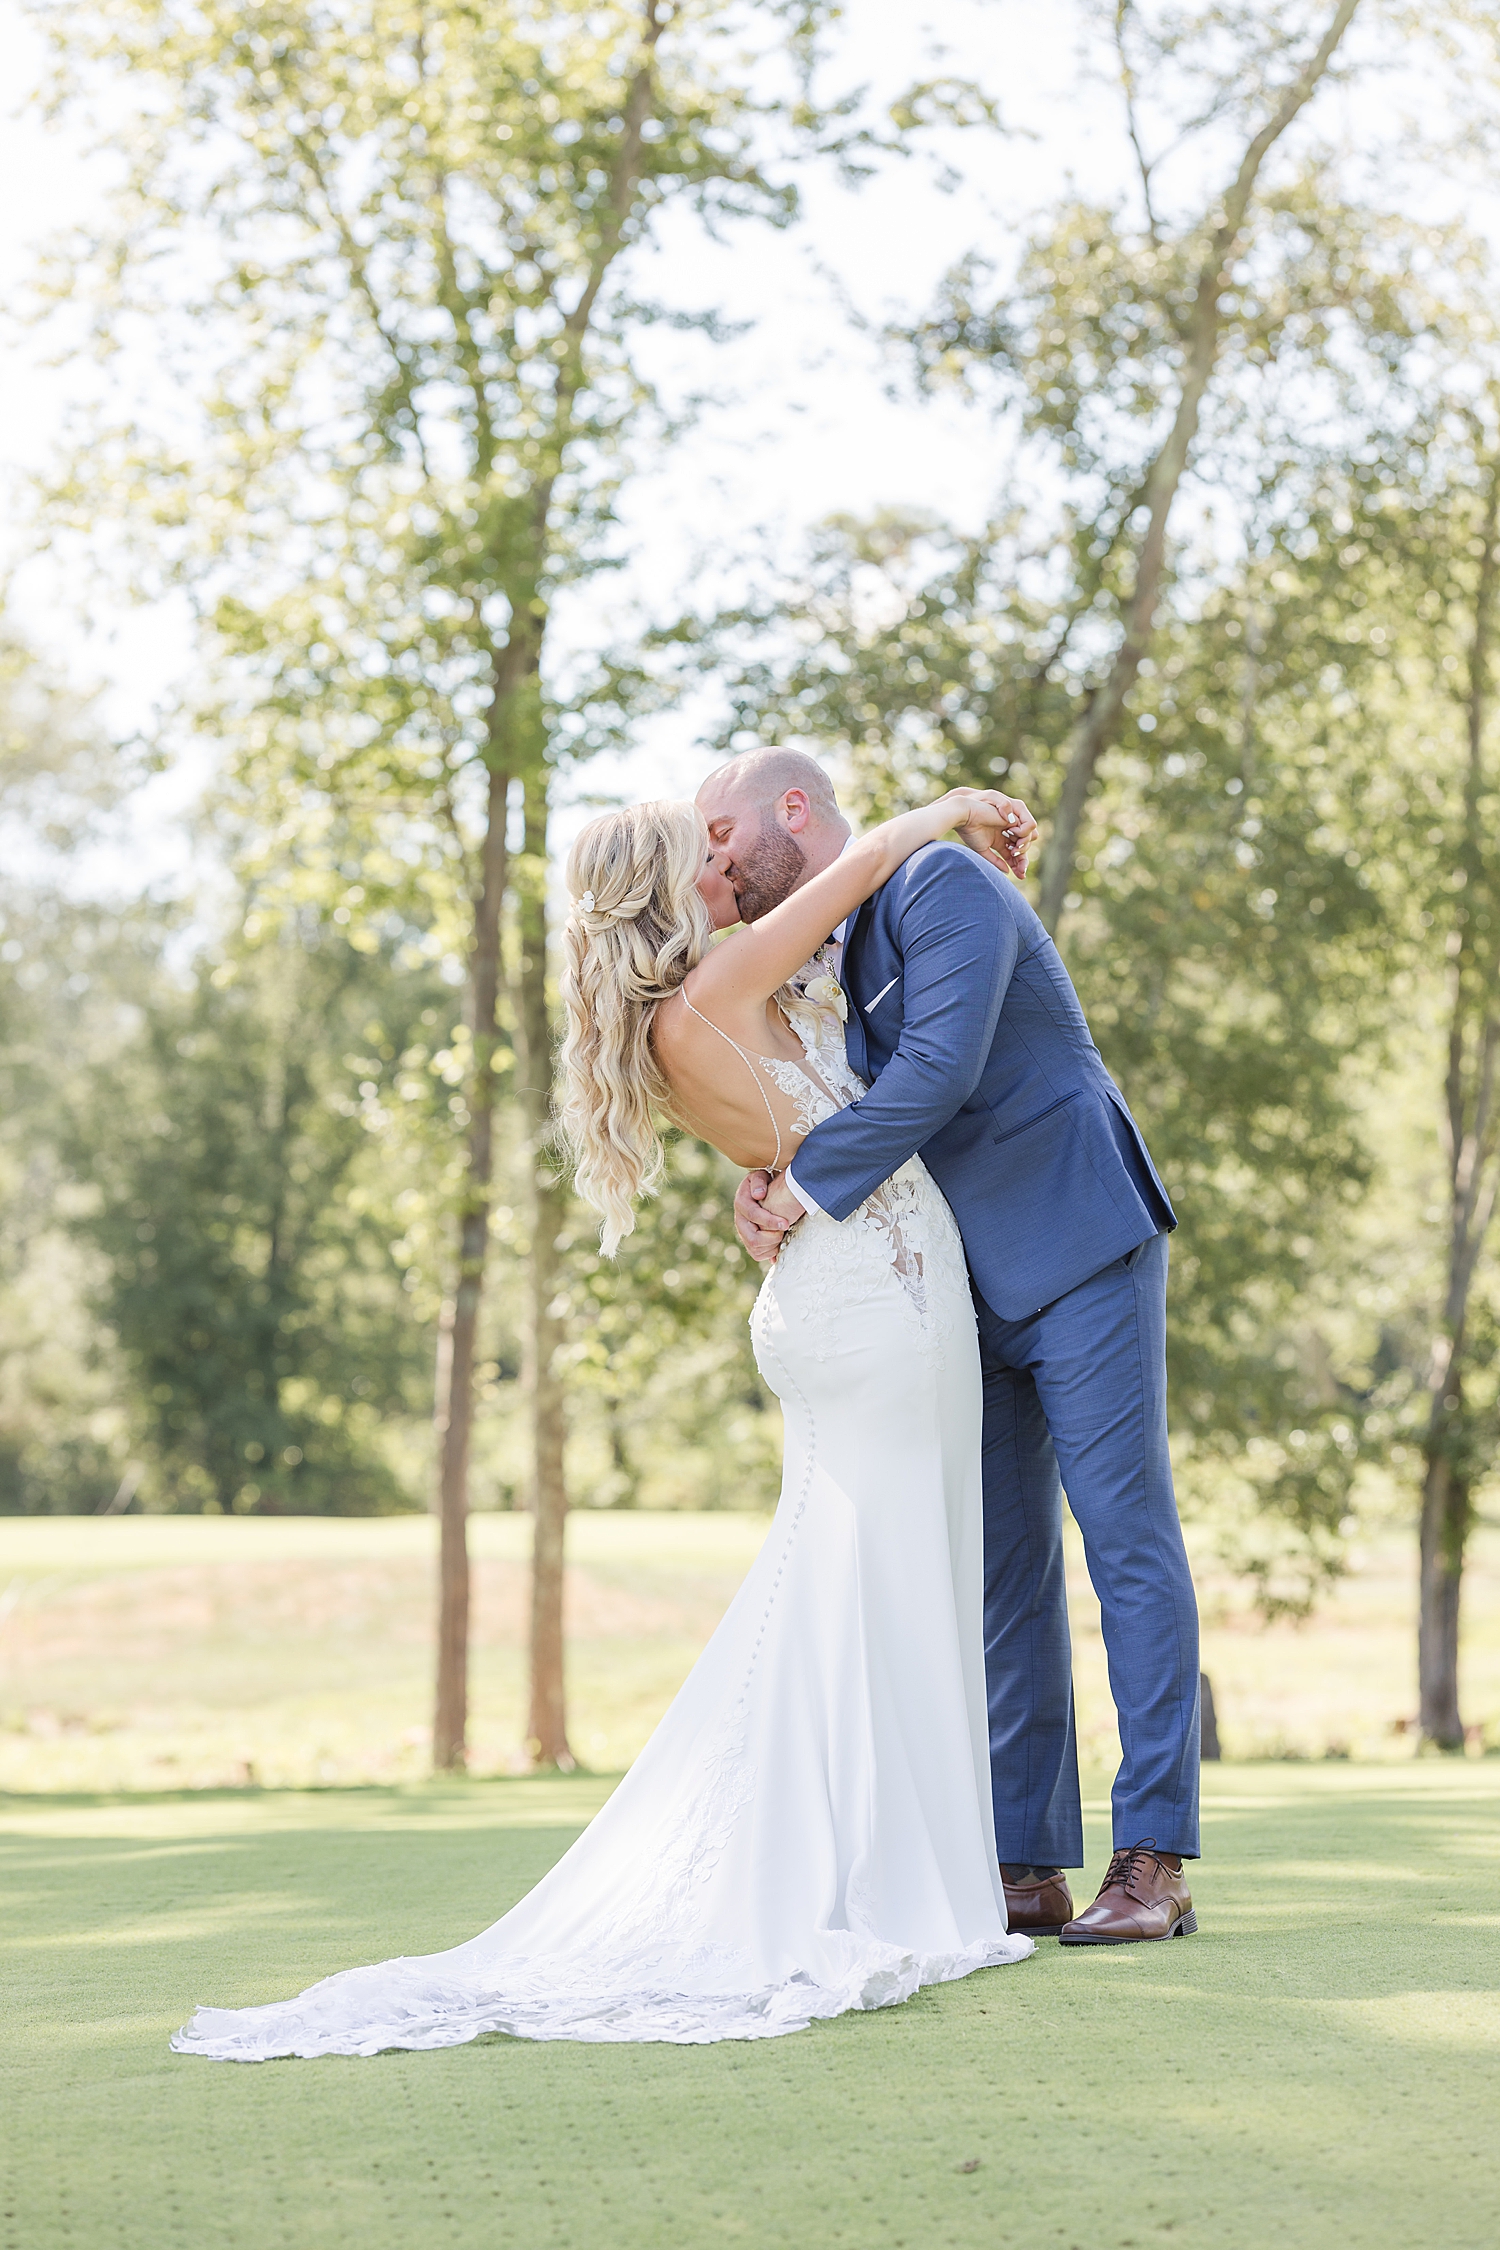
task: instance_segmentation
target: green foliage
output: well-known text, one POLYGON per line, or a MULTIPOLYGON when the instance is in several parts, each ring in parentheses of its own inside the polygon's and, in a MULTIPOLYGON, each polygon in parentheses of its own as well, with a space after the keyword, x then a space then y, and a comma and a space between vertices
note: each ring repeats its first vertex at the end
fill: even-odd
MULTIPOLYGON (((407 938, 364 951, 306 909, 289 920, 252 910, 233 946, 204 954, 186 983, 159 960, 176 917, 139 910, 130 921, 12 897, 6 943, 26 949, 9 962, 5 1125, 0 1162, 0 1513, 93 1512, 119 1493, 136 1508, 366 1513, 425 1504, 433 1354, 455 1184, 449 1104, 462 1099, 464 1036, 453 995, 407 938)), ((752 1366, 746 1322, 758 1277, 734 1242, 729 1217, 736 1174, 696 1142, 676 1142, 666 1182, 617 1262, 600 1260, 590 1215, 575 1207, 564 1242, 565 1374, 573 1416, 569 1478, 578 1504, 763 1507, 775 1496, 780 1424, 752 1366)), ((527 1228, 523 1149, 509 1133, 498 1152, 495 1277, 483 1346, 476 1505, 520 1501, 527 1228)))
POLYGON ((151 978, 150 914, 74 902, 57 885, 68 851, 87 839, 92 824, 131 777, 127 763, 104 744, 81 706, 16 639, 0 638, 0 816, 12 862, 0 915, 0 1513, 93 1510, 118 1491, 127 1462, 128 1404, 112 1341, 91 1316, 87 1298, 98 1277, 97 1262, 72 1233, 77 1190, 58 1148, 88 1069, 114 1053, 151 978))
POLYGON ((365 1514, 413 1504, 381 1453, 381 1422, 423 1408, 432 1337, 410 1314, 379 1207, 360 1179, 369 1139, 362 1117, 434 996, 430 979, 399 976, 312 924, 203 969, 185 994, 159 988, 129 1054, 95 1078, 74 1120, 68 1150, 76 1175, 96 1192, 77 1228, 104 1261, 96 1308, 116 1339, 153 1469, 148 1501, 178 1507, 365 1514))
POLYGON ((1086 735, 1095 707, 1115 709, 1111 678, 1128 689, 1149 646, 1166 568, 1179 567, 1190 540, 1223 554, 1226 529, 1272 503, 1282 469, 1391 415, 1409 383, 1429 378, 1431 352, 1456 352, 1489 317, 1472 283, 1480 253, 1460 229, 1413 217, 1332 142, 1308 148, 1303 118, 1284 137, 1272 124, 1335 12, 1275 9, 1195 12, 1128 6, 1095 10, 1103 75, 1115 81, 1124 177, 1113 198, 1082 200, 1070 187, 1032 226, 1011 269, 976 251, 952 268, 926 317, 893 331, 924 387, 959 387, 998 415, 1014 445, 1008 483, 1027 500, 1008 526, 1018 587, 1046 624, 1038 669, 1069 694, 1072 727, 1086 735))
POLYGON ((739 1172, 704 1144, 674 1137, 661 1191, 639 1209, 637 1228, 612 1261, 598 1254, 596 1223, 584 1212, 567 1242, 569 1341, 563 1355, 579 1452, 577 1488, 593 1502, 618 1506, 767 1507, 773 1506, 779 1481, 780 1423, 753 1363, 747 1320, 760 1278, 733 1235, 732 1208, 739 1172))
MULTIPOLYGON (((705 629, 711 662, 730 671, 728 737, 797 742, 830 757, 865 814, 881 814, 954 782, 1002 782, 1054 818, 1050 912, 1107 1060, 1141 1119, 1178 1202, 1170 1362, 1179 1464, 1188 1498, 1218 1506, 1269 1607, 1306 1604, 1320 1571, 1334 1568, 1359 1461, 1403 1436, 1391 1321, 1368 1317, 1390 1292, 1360 1286, 1373 1194, 1394 1151, 1370 1125, 1371 1088, 1402 1061, 1398 1035, 1443 971, 1412 905, 1411 814, 1442 801, 1429 878, 1445 891, 1453 876, 1455 741, 1415 672, 1424 621, 1451 605, 1409 542, 1392 554, 1393 506, 1459 509, 1454 554, 1473 538, 1462 478, 1447 491, 1433 375, 1493 332, 1485 259, 1473 240, 1381 199, 1334 145, 1275 144, 1261 173, 1255 140, 1335 16, 1275 9, 1192 12, 1130 6, 1091 11, 1120 107, 1134 184, 1109 201, 1066 193, 1035 223, 1011 271, 976 253, 952 268, 929 315, 894 332, 924 386, 956 385, 993 408, 1012 444, 1003 508, 973 536, 929 519, 831 523, 815 538, 803 578, 705 629), (1256 1528, 1269 1515, 1295 1533, 1293 1556, 1256 1528)), ((1432 1239, 1401 1277, 1408 1303, 1430 1286, 1432 1239)))
MULTIPOLYGON (((70 0, 46 10, 68 93, 138 101, 115 140, 126 180, 113 226, 61 262, 62 303, 92 306, 120 412, 51 497, 54 525, 129 524, 133 584, 192 588, 209 658, 199 715, 228 745, 217 806, 251 913, 179 981, 162 967, 174 917, 92 918, 37 890, 7 903, 0 967, 6 1113, 0 1120, 0 1506, 96 1506, 138 1454, 152 1505, 398 1506, 420 1495, 429 1370, 475 1123, 497 1090, 494 1277, 480 1349, 482 1488, 516 1496, 537 1146, 516 1111, 515 999, 543 959, 537 776, 569 772, 667 693, 650 668, 549 639, 560 603, 622 556, 614 500, 637 452, 674 426, 642 372, 642 250, 668 206, 780 223, 797 207, 792 152, 860 141, 807 87, 827 7, 564 3, 547 14, 462 0, 286 0, 247 12, 215 0, 70 0), (474 1010, 477 911, 489 878, 507 892, 497 1037, 474 1010), (182 412, 126 411, 122 343, 142 334, 182 382, 182 412), (532 840, 507 853, 508 780, 529 784, 532 840)), ((1225 1511, 1270 1606, 1298 1603, 1332 1566, 1360 1460, 1418 1442, 1443 1300, 1434 1030, 1453 994, 1494 984, 1493 795, 1463 796, 1468 627, 1482 553, 1474 369, 1493 348, 1492 278, 1476 244, 1296 125, 1254 183, 1209 320, 1202 294, 1232 166, 1334 13, 1275 7, 1093 9, 1135 171, 1116 196, 1067 190, 1031 227, 1012 270, 970 255, 898 337, 920 386, 957 385, 992 408, 1010 451, 992 521, 977 533, 889 515, 823 527, 803 573, 706 634, 734 733, 804 743, 831 757, 857 811, 875 816, 955 781, 1005 781, 1046 816, 1130 629, 1157 475, 1196 352, 1204 375, 1144 651, 1105 739, 1067 866, 1060 935, 1106 1057, 1142 1120, 1178 1201, 1171 1364, 1184 1491, 1225 1511)), ((664 1192, 612 1266, 571 1211, 555 1249, 575 1492, 611 1506, 769 1497, 776 1435, 744 1336, 754 1277, 728 1242, 729 1173, 696 1143, 676 1143, 664 1192)), ((98 785, 76 720, 20 666, 1 732, 33 827, 66 842, 98 785)), ((1477 1477, 1494 1455, 1496 1302, 1490 1260, 1479 1264, 1452 1455, 1477 1477)), ((991 114, 973 91, 936 82, 896 104, 895 124, 991 114)), ((1494 26, 1441 9, 1443 38, 1489 70, 1494 26)), ((1375 40, 1433 38, 1434 21, 1360 11, 1375 40)), ((1336 75, 1378 52, 1346 41, 1336 75)))
MULTIPOLYGON (((1368 964, 1383 935, 1381 903, 1364 878, 1354 837, 1370 774, 1356 743, 1330 744, 1329 700, 1345 692, 1351 653, 1334 603, 1317 604, 1277 560, 1207 592, 1195 616, 1184 601, 1163 632, 1096 809, 1070 903, 1068 959, 1106 1059, 1142 1121, 1180 1211, 1172 1296, 1174 1415, 1191 1486, 1193 1456, 1250 1470, 1255 1499, 1298 1522, 1325 1552, 1345 1508, 1360 1403, 1325 1350, 1309 1352, 1318 1281, 1338 1274, 1337 1237, 1371 1170, 1347 1076, 1356 1056, 1373 1065, 1386 1027, 1368 964), (1336 684, 1323 685, 1335 636, 1342 663, 1336 684)), ((876 815, 955 783, 996 783, 1045 801, 1070 699, 1046 662, 1050 617, 1016 588, 1017 536, 1007 525, 983 540, 889 521, 829 527, 815 551, 805 587, 776 621, 762 614, 736 689, 735 724, 822 749, 852 776, 858 811, 876 815)))
MULTIPOLYGON (((450 1526, 461 1513, 473 1329, 484 1281, 497 1075, 511 1060, 503 1023, 529 1058, 519 1091, 533 1148, 514 1153, 523 1206, 534 1211, 532 1338, 538 1523, 560 1524, 552 1324, 555 1216, 537 1211, 547 1080, 545 837, 550 775, 618 735, 635 679, 553 657, 549 628, 560 595, 617 558, 612 501, 633 440, 671 425, 638 366, 641 333, 663 314, 636 296, 634 260, 666 204, 687 202, 709 221, 789 219, 797 199, 777 144, 839 134, 808 93, 825 0, 752 7, 715 0, 568 0, 546 13, 467 0, 282 1, 275 9, 80 0, 52 17, 66 98, 107 77, 138 110, 116 142, 128 179, 105 233, 62 262, 67 300, 114 298, 107 353, 124 304, 184 357, 196 410, 179 429, 120 419, 54 494, 55 518, 125 514, 135 583, 143 530, 151 561, 194 589, 216 663, 203 714, 231 743, 225 801, 245 840, 241 862, 279 902, 347 916, 357 946, 398 913, 465 982, 464 1035, 448 1043, 447 1153, 437 1163, 451 1240, 421 1279, 453 1300, 455 1398, 441 1403, 450 1526), (524 852, 509 855, 511 784, 525 795, 524 852), (511 976, 498 974, 507 902, 513 913, 511 976)), ((419 1230, 432 1248, 433 1211, 419 1193, 419 1230)))
POLYGON ((66 302, 111 300, 109 351, 119 324, 118 291, 181 360, 194 404, 168 431, 144 416, 101 429, 53 505, 64 521, 121 511, 152 559, 196 589, 220 663, 204 712, 228 733, 262 864, 275 866, 292 840, 304 875, 315 865, 321 805, 357 812, 373 852, 363 900, 377 911, 389 886, 421 884, 461 946, 477 878, 483 767, 517 773, 615 740, 621 718, 608 680, 559 682, 541 653, 558 592, 612 559, 612 503, 632 432, 667 426, 634 359, 639 334, 660 316, 615 273, 667 203, 687 199, 715 224, 743 214, 782 222, 796 205, 785 166, 773 180, 760 163, 770 119, 818 130, 780 43, 805 48, 828 11, 811 0, 750 11, 705 0, 688 8, 572 0, 546 15, 461 1, 363 0, 353 10, 294 0, 273 9, 77 2, 48 13, 68 94, 108 76, 141 104, 121 151, 130 174, 115 233, 72 248, 56 274, 66 302), (136 233, 175 255, 117 263, 122 240, 136 233))
MULTIPOLYGON (((1492 783, 1467 796, 1474 591, 1486 551, 1476 409, 1460 400, 1392 403, 1392 418, 1347 428, 1341 446, 1282 453, 1277 432, 1259 432, 1269 470, 1233 553, 1187 549, 1079 843, 1062 942, 1103 1051, 1145 1128, 1177 1202, 1170 1360, 1179 1462, 1189 1500, 1228 1504, 1239 1560, 1264 1579, 1268 1607, 1306 1600, 1316 1569, 1336 1567, 1353 1477, 1362 1458, 1407 1459, 1422 1437, 1448 1223, 1431 1183, 1443 1063, 1430 1038, 1457 988, 1492 991, 1499 929, 1492 783), (1254 1527, 1267 1510, 1306 1542, 1294 1567, 1254 1527), (1425 1130, 1386 1125, 1421 1103, 1425 1130)), ((932 521, 834 522, 817 537, 800 587, 717 622, 710 644, 733 663, 730 728, 816 748, 848 776, 860 811, 878 815, 955 782, 1001 782, 1044 808, 1052 799, 1080 688, 1060 649, 1093 599, 1079 550, 1020 512, 969 538, 932 521), (1070 556, 1070 592, 1037 580, 1037 554, 1070 556)), ((1484 1263, 1472 1342, 1472 1399, 1455 1383, 1449 1437, 1470 1473, 1488 1473, 1494 1448, 1492 1272, 1484 1263)), ((1477 1017, 1464 1081, 1477 1101, 1485 1062, 1477 1017)))

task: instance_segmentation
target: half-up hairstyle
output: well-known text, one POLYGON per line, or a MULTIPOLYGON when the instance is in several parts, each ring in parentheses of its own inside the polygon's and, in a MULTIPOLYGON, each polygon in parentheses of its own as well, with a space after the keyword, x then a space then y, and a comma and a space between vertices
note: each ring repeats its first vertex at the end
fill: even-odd
POLYGON ((568 860, 567 881, 572 901, 564 929, 563 991, 568 1022, 563 1052, 563 1126, 575 1156, 578 1193, 602 1215, 601 1248, 610 1256, 634 1226, 633 1202, 655 1188, 665 1160, 657 1118, 670 1107, 670 1090, 653 1052, 650 1035, 657 1007, 676 991, 707 949, 713 926, 696 884, 708 856, 707 824, 692 804, 657 800, 601 815, 581 831, 568 860))

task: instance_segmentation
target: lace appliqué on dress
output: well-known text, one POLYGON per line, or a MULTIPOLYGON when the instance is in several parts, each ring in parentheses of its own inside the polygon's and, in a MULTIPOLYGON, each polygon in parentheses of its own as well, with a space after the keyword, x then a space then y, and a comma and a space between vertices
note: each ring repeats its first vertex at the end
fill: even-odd
MULTIPOLYGON (((916 1341, 923 1350, 938 1350, 946 1337, 955 1280, 966 1287, 966 1262, 952 1213, 919 1158, 911 1158, 842 1223, 813 1214, 797 1228, 782 1251, 782 1260, 795 1261, 799 1283, 812 1291, 831 1316, 840 1298, 887 1286, 893 1275, 915 1316, 916 1341), (938 1266, 944 1286, 930 1287, 938 1266)), ((841 1021, 831 1012, 803 1001, 785 1012, 803 1047, 807 1065, 772 1057, 758 1058, 779 1090, 796 1105, 797 1132, 803 1137, 840 1109, 857 1103, 869 1089, 848 1064, 841 1021)), ((828 1340, 818 1356, 830 1351, 837 1328, 830 1316, 819 1327, 828 1340)), ((777 1269, 773 1266, 765 1286, 772 1290, 777 1269)))

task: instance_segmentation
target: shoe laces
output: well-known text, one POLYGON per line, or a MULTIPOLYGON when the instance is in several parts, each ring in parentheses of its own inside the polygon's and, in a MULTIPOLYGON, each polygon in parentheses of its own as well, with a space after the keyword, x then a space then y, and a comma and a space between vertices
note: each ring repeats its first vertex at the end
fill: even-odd
POLYGON ((1135 1846, 1119 1848, 1114 1851, 1100 1893, 1117 1887, 1128 1895, 1139 1898, 1140 1894, 1134 1888, 1135 1877, 1147 1862, 1155 1862, 1158 1867, 1164 1866, 1160 1855, 1152 1845, 1140 1844, 1135 1846))

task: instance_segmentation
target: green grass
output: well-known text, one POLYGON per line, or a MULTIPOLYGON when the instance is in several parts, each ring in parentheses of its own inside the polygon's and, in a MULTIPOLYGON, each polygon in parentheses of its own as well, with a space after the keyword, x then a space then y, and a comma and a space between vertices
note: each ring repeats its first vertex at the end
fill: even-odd
MULTIPOLYGON (((535 2047, 496 2039, 449 2052, 241 2068, 170 2056, 165 2040, 194 2003, 270 1999, 342 1964, 465 1938, 520 1894, 560 1851, 609 1785, 581 1778, 327 1792, 0 1799, 6 2039, 0 2047, 0 2250, 173 2250, 173 2246, 654 2250, 718 2244, 973 2246, 1290 2245, 1491 2245, 1500 2233, 1495 2153, 1500 2083, 1500 1763, 1226 1767, 1210 1775, 1205 1859, 1194 1880, 1203 1934, 1185 1942, 1104 1953, 1041 1948, 1034 1960, 776 2042, 708 2049, 535 2047)), ((1096 1803, 1089 1841, 1095 1870, 1107 1839, 1096 1803)))
MULTIPOLYGON (((92 1791, 234 1786, 251 1777, 272 1788, 418 1780, 429 1763, 436 1525, 415 1516, 390 1519, 0 1518, 0 1791, 92 1791)), ((570 1730, 581 1763, 617 1773, 637 1754, 728 1604, 766 1534, 767 1519, 721 1513, 674 1516, 579 1511, 570 1522, 567 1608, 570 1730)), ((492 1514, 471 1523, 474 1577, 470 1744, 474 1771, 493 1775, 525 1761, 530 1518, 492 1514)))
MULTIPOLYGON (((0 1518, 0 1790, 73 1792, 231 1786, 252 1778, 271 1788, 413 1782, 425 1771, 431 1702, 435 1524, 416 1516, 396 1519, 0 1518)), ((1214 1684, 1225 1755, 1410 1759, 1415 1686, 1415 1542, 1409 1527, 1355 1540, 1350 1571, 1309 1624, 1263 1627, 1247 1612, 1245 1587, 1225 1577, 1200 1526, 1189 1529, 1204 1612, 1204 1662, 1214 1684)), ((598 1771, 621 1771, 639 1751, 743 1577, 766 1532, 766 1519, 727 1514, 578 1512, 569 1520, 567 1618, 570 1733, 579 1761, 598 1771)), ((520 1515, 473 1519, 472 1770, 490 1776, 524 1764, 530 1521, 520 1515)), ((1463 1709, 1478 1742, 1500 1747, 1500 1528, 1482 1527, 1473 1538, 1464 1586, 1463 1709)), ((1119 1756, 1096 1601, 1070 1534, 1070 1578, 1080 1739, 1088 1764, 1108 1770, 1119 1756)))

